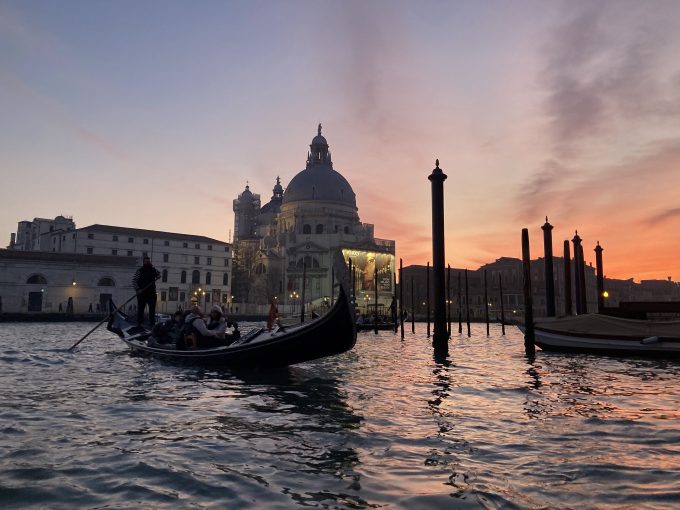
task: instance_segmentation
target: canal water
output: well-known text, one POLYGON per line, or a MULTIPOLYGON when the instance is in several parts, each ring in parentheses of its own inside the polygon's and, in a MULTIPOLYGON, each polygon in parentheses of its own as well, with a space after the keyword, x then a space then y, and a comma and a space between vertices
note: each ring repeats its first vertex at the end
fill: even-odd
POLYGON ((453 335, 448 361, 436 363, 423 326, 415 336, 408 331, 404 342, 390 332, 361 333, 353 352, 276 371, 232 371, 184 367, 130 355, 122 343, 103 330, 88 338, 74 354, 65 350, 92 326, 80 323, 42 324, 4 324, 0 325, 0 508, 168 508, 401 508, 408 509, 471 508, 677 508, 680 504, 680 363, 538 352, 534 360, 524 358, 522 335, 513 327, 504 338, 496 326, 488 339, 482 325, 473 325, 473 337, 453 335))

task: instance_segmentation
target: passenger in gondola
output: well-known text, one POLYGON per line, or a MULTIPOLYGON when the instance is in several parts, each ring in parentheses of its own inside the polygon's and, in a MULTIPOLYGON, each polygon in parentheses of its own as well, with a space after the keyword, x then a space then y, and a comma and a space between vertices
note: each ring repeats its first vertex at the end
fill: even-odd
POLYGON ((195 305, 186 317, 184 326, 182 336, 176 345, 178 349, 191 349, 212 348, 229 345, 240 336, 236 327, 233 334, 228 335, 224 332, 229 323, 222 318, 221 308, 215 306, 211 312, 210 323, 206 324, 199 308, 195 305))
POLYGON ((152 336, 156 341, 157 343, 164 344, 177 344, 177 343, 181 336, 184 323, 184 313, 178 309, 169 320, 156 324, 152 330, 152 336))

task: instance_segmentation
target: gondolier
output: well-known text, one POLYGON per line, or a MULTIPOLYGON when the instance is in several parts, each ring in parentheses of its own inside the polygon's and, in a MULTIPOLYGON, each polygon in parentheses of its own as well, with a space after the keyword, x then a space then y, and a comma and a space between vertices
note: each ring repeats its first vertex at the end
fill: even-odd
POLYGON ((156 292, 155 281, 160 278, 160 273, 152 266, 150 258, 147 256, 143 258, 143 265, 137 269, 133 278, 133 286, 137 293, 137 321, 138 325, 142 325, 144 317, 144 311, 147 304, 149 311, 149 323, 152 328, 155 323, 156 292))

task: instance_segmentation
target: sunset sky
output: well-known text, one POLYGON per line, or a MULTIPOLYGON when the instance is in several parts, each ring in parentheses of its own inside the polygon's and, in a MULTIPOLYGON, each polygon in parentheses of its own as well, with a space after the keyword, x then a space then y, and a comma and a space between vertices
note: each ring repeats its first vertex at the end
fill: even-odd
POLYGON ((680 277, 680 1, 664 1, 365 1, 61 1, 1 0, 0 17, 0 232, 6 245, 19 220, 72 214, 78 227, 98 223, 198 234, 226 240, 233 225, 232 201, 247 184, 267 202, 278 174, 284 187, 304 165, 309 144, 321 121, 336 167, 355 188, 361 221, 375 224, 376 236, 397 240, 397 254, 407 265, 431 260, 429 175, 437 157, 445 173, 447 260, 452 266, 473 268, 502 256, 520 257, 520 228, 530 227, 533 257, 544 255, 540 227, 547 215, 554 226, 555 252, 578 228, 590 263, 597 239, 603 245, 606 276, 638 279, 680 277))

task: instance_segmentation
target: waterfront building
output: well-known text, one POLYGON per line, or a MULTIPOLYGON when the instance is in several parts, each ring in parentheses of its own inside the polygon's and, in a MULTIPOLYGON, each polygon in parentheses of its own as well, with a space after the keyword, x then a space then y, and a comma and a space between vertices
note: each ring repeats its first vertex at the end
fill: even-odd
POLYGON ((334 252, 341 249, 347 261, 351 258, 357 270, 356 292, 358 302, 374 298, 375 285, 378 286, 379 307, 388 307, 394 295, 394 269, 395 241, 375 238, 374 225, 360 222, 355 193, 346 178, 334 168, 328 143, 319 126, 317 134, 311 142, 305 168, 295 175, 284 190, 277 176, 270 201, 261 207, 260 195, 252 192, 249 186, 233 201, 234 221, 234 284, 233 291, 235 302, 262 305, 275 301, 292 306, 299 306, 302 299, 302 275, 306 273, 305 304, 316 306, 330 305, 332 293, 332 261, 334 252), (374 281, 376 267, 378 271, 378 281, 374 281))
POLYGON ((10 243, 7 249, 25 251, 55 251, 56 246, 50 244, 53 239, 52 235, 58 233, 67 233, 76 229, 75 224, 72 218, 59 215, 53 219, 39 218, 35 218, 31 221, 19 221, 16 234, 11 234, 10 243))
MULTIPOLYGON (((131 278, 138 264, 136 258, 96 255, 87 255, 42 251, 4 250, 0 251, 0 313, 68 313, 79 314, 103 312, 107 310, 109 299, 121 304, 134 294, 131 278)), ((130 303, 130 312, 134 305, 130 303)))
MULTIPOLYGON (((157 312, 170 312, 197 304, 207 310, 211 304, 223 304, 230 308, 232 300, 231 286, 232 254, 231 244, 204 236, 95 224, 83 228, 59 229, 48 230, 40 235, 40 242, 32 246, 38 246, 41 253, 62 254, 66 257, 50 260, 51 265, 47 268, 40 267, 40 259, 26 259, 36 263, 34 268, 37 273, 53 269, 61 262, 66 263, 66 271, 70 270, 68 254, 78 255, 78 259, 84 267, 91 262, 96 267, 100 263, 96 257, 107 257, 106 260, 129 259, 122 266, 129 267, 141 266, 143 256, 149 256, 153 264, 161 273, 161 278, 156 284, 158 295, 157 312)), ((22 311, 27 311, 27 292, 34 292, 27 286, 23 290, 22 311)), ((90 292, 95 303, 98 290, 96 285, 91 285, 90 292)), ((131 282, 134 268, 126 278, 125 286, 131 282)), ((18 243, 14 243, 14 248, 8 251, 17 252, 26 250, 17 248, 18 243)), ((16 259, 9 259, 8 266, 14 265, 16 259)), ((19 222, 19 229, 26 222, 19 222)))

